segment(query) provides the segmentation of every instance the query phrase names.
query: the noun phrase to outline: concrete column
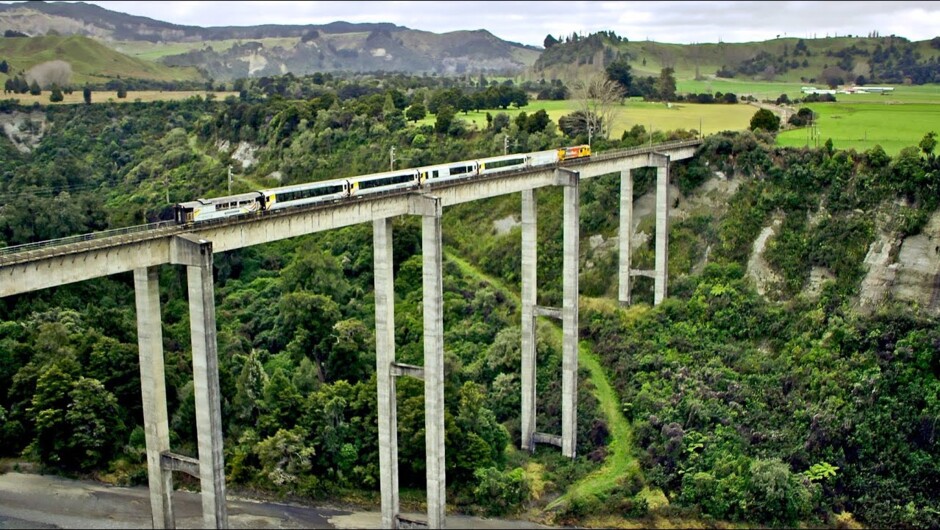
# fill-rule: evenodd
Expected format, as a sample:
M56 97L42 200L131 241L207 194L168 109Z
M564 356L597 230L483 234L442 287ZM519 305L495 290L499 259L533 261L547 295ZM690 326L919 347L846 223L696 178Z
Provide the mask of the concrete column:
M395 359L394 303L392 225L392 218L386 218L373 221L374 265L376 327L376 354L380 472L381 514L381 528L398 528L399 502L398 474L396 383L390 369Z
M665 159L657 165L656 206L655 274L654 281L654 305L658 305L667 295L668 264L669 204L669 177L668 172L669 160L668 156L658 155Z
M570 458L576 457L578 341L579 244L579 172L568 172L564 190L563 211L563 300L562 309L563 331L562 389L562 454Z
M442 257L442 229L441 224L442 204L439 198L423 196L415 199L415 209L422 217L424 348L425 414L428 528L444 528L446 523L445 455L443 340Z
M228 528L225 486L221 413L214 297L212 243L192 236L180 236L175 238L171 253L175 263L186 264L189 296L193 370L201 494L204 525L208 528Z
M521 402L521 449L533 452L535 448L533 437L536 427L536 326L534 311L537 301L537 228L536 205L534 189L522 191L521 294L521 385L522 389Z
M632 170L621 171L620 186L619 246L619 278L618 299L621 305L630 305L630 298L631 280L630 274L631 260L631 249L633 214L633 187Z
M170 449L161 320L159 293L159 275L156 267L134 270L137 319L141 389L148 472L150 500L153 528L175 528L175 520L172 507L172 472L161 468L161 453Z

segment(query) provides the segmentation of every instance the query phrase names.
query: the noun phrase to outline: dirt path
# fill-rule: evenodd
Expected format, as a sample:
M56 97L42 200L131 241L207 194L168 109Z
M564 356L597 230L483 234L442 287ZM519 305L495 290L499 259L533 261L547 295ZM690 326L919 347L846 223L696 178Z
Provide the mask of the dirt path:
M571 486L566 493L554 501L548 508L550 509L569 499L582 495L609 491L617 485L617 480L629 474L642 474L639 465L633 454L632 429L623 415L618 398L615 393L599 360L590 349L589 343L581 341L579 345L579 364L590 372L595 389L595 396L598 400L600 409L608 421L611 437L608 447L610 451L602 467ZM497 279L481 273L469 263L449 253L445 253L445 259L455 263L467 274L471 274L483 279L502 291L519 305L519 296ZM647 491L646 495L650 500L650 505L660 505L661 493ZM562 330L557 326L553 326L560 342Z

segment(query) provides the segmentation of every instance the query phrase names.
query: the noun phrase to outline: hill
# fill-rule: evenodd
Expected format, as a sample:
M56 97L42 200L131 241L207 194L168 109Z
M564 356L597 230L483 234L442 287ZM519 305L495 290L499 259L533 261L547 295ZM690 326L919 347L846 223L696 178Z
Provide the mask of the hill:
M859 81L916 84L940 82L940 70L937 65L940 58L940 37L929 40L913 42L899 36L850 36L809 39L781 38L759 42L737 43L702 43L689 45L627 40L610 32L601 32L574 41L568 40L551 46L542 53L527 76L534 79L571 79L588 71L602 69L619 57L627 59L635 77L646 76L657 77L663 68L672 68L677 79L695 79L702 80L720 78L742 80L826 84L829 80L841 84Z
M52 36L8 38L0 38L0 59L7 61L9 68L7 74L0 73L0 82L21 72L27 73L36 66L53 61L63 61L71 67L71 77L68 83L74 86L80 86L88 82L93 84L106 82L113 79L144 79L169 82L180 81L202 81L204 76L196 69L191 67L174 67L128 56L105 46L92 38L75 35L70 36Z
M375 71L423 72L445 74L481 72L513 75L532 65L540 53L540 49L501 40L485 30L459 31L441 34L414 30L388 23L357 24L340 21L322 25L265 25L242 27L203 27L178 25L112 11L85 3L30 2L0 5L0 30L13 30L32 36L54 34L88 36L124 53L149 58L170 66L193 66L214 79L229 80L241 77L275 75L290 72L297 75L319 72L342 71L354 72Z

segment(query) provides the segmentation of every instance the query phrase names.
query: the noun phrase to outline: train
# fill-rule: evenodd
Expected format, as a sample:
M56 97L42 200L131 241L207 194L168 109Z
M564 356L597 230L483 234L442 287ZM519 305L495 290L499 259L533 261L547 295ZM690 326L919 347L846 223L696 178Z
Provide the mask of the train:
M364 175L360 176L285 186L221 197L183 202L174 205L174 216L176 224L187 224L259 213L293 207L320 204L402 190L417 190L436 183L474 178L486 175L550 166L569 160L591 157L590 145L577 145L530 153L514 154Z

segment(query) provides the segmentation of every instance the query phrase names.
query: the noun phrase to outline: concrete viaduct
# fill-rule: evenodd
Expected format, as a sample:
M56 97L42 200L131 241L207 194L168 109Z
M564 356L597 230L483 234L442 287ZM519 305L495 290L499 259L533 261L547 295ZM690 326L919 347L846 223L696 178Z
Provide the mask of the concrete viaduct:
M206 222L194 226L156 225L71 237L60 240L0 249L0 298L109 275L134 271L141 385L153 527L175 528L172 500L172 471L188 473L200 480L204 525L213 528L228 528L226 503L213 278L213 254L361 223L373 223L376 329L376 347L382 528L396 528L407 522L399 516L397 430L395 380L403 375L424 379L427 477L427 522L422 524L434 529L445 527L444 404L441 214L446 206L513 193L521 193L522 243L522 394L521 398L522 448L533 452L536 442L560 446L564 456L575 457L578 333L579 180L610 174L620 174L619 301L629 305L630 276L645 275L654 278L654 303L659 304L667 294L669 163L693 157L701 139L596 154L588 159L574 160L555 168L500 174L440 184L429 189L354 199L328 205L273 211L265 215ZM187 267L197 431L198 459L173 453L170 447L157 267L168 263ZM421 368L395 362L392 242L392 218L405 215L422 217L424 364ZM536 188L563 186L563 307L551 308L536 305ZM536 391L535 320L539 315L560 318L563 324L562 435L536 432ZM630 269L633 168L657 167L656 202L655 270L649 271Z

